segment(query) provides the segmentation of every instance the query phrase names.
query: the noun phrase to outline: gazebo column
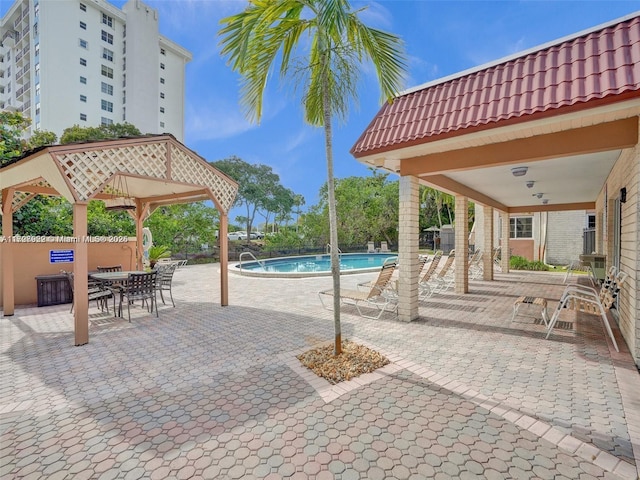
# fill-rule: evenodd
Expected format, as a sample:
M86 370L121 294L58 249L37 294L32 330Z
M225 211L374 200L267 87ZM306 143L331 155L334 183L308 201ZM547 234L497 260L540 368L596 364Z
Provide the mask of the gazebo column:
M74 203L73 208L73 232L76 239L74 257L74 300L75 344L77 346L87 344L89 340L88 328L88 244L86 240L87 234L87 209L88 203L84 202L82 203Z
M3 296L3 310L4 316L13 316L15 306L14 289L14 264L13 245L10 240L13 235L12 216L12 204L14 189L8 188L3 190L1 199L3 216L2 227L2 234L6 240L5 242L0 244L0 248L2 253L2 274Z
M136 199L135 221L136 227L136 269L141 271L143 268L143 259L144 255L143 242L143 226L144 218L148 210L148 204L144 204L140 199Z
M468 218L468 199L466 196L456 195L455 200L455 267L454 271L455 279L455 293L468 293L468 288L469 244L468 239L469 235Z
M490 281L494 279L493 265L494 233L494 224L493 220L494 212L493 208L488 206L482 206L481 211L482 209L483 235L483 248L484 250L482 255L483 275L483 280Z
M407 323L419 317L418 306L418 280L419 220L419 183L417 177L411 176L401 176L399 182L399 243L398 250L400 267L398 285L398 319Z
M220 216L219 241L220 247L220 278L221 284L220 297L222 306L228 306L228 240L227 236L228 228L228 215L221 213Z
M510 221L508 212L500 212L501 226L501 260L500 262L502 273L508 273L510 265L510 248L509 244L510 232Z

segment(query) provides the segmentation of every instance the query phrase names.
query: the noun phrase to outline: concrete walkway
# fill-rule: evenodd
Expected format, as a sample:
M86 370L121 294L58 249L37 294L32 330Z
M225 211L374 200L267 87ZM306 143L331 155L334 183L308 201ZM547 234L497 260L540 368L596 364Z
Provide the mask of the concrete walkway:
M391 313L377 320L362 319L352 307L342 309L343 338L359 341L387 355L392 363L380 371L332 387L300 366L294 355L333 338L333 313L323 309L315 292L331 287L331 278L293 279L261 279L230 275L230 307L219 307L219 265L204 265L179 268L174 278L175 308L161 307L159 320L137 307L131 323L91 309L90 344L73 347L73 319L67 306L17 309L15 316L0 318L0 416L1 422L0 475L1 479L276 478L396 479L447 478L637 479L640 460L640 377L617 328L613 328L622 351L616 354L598 317L566 313L548 341L537 309L524 307L511 323L512 302L520 295L545 296L552 312L563 289L562 276L536 273L497 274L494 282L471 281L469 295L439 294L422 304L418 322L399 323ZM373 275L342 276L343 287L353 287Z

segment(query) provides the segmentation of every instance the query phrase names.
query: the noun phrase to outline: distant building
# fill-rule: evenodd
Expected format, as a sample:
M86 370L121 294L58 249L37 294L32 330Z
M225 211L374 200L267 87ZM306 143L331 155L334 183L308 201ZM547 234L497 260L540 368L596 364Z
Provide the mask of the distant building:
M137 0L129 0L121 10L104 0L17 0L0 21L0 108L20 111L32 119L31 133L34 129L53 131L59 136L65 128L75 125L85 127L127 122L136 126L143 133L171 133L182 142L184 135L185 64L193 58L189 52L158 33L158 11Z

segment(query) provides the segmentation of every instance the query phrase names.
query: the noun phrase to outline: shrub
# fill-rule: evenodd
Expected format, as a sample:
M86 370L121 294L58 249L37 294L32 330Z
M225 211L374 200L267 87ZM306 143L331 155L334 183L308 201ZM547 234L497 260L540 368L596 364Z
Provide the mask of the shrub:
M514 270L544 271L548 271L549 269L545 263L541 261L530 261L523 257L515 255L510 257L510 268Z

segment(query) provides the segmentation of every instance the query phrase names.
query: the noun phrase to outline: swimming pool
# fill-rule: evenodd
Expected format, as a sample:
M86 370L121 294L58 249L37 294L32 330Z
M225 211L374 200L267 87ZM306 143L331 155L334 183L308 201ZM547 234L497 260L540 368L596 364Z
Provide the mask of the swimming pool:
M331 274L330 255L324 254L314 255L274 258L257 261L243 261L241 267L239 263L230 266L230 271L248 276L271 277L281 277L285 278L302 277L327 276ZM397 254L389 253L350 253L340 255L340 266L341 274L353 274L374 271L380 268L389 257L397 257Z

